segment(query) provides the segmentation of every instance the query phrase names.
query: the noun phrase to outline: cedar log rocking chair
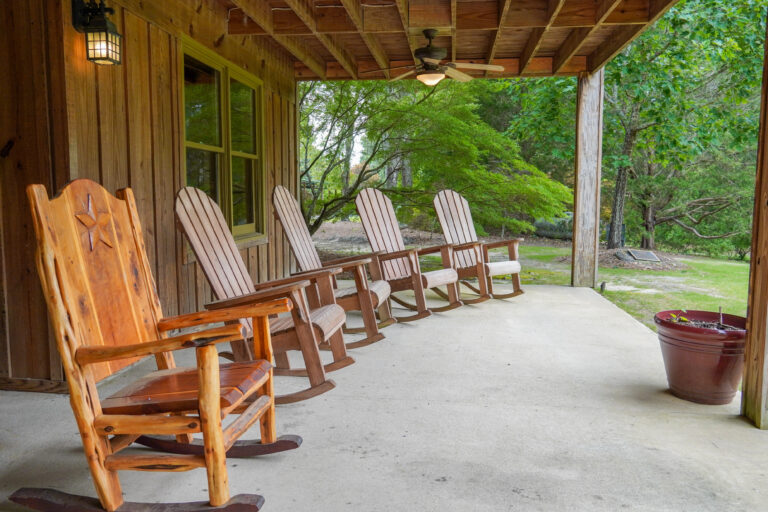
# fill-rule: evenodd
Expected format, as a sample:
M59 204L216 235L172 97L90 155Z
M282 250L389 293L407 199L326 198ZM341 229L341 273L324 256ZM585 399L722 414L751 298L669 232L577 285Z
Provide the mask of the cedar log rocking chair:
M354 364L354 359L347 355L341 329L345 319L345 311L335 302L331 277L341 269L324 270L257 284L251 278L220 208L206 193L193 187L185 187L178 191L175 208L177 221L184 232L218 301L205 306L209 309L227 308L278 297L288 297L293 305L291 316L273 319L270 324L275 363L274 375L307 376L310 384L308 388L293 393L276 396L276 403L283 404L304 400L334 389L335 383L326 377L326 373ZM251 360L247 345L232 343L232 358L236 361ZM288 350L301 350L305 368L291 368L287 354ZM320 343L332 350L333 362L323 365L319 350ZM244 319L242 324L250 329L249 321Z
M480 243L475 230L470 209L465 198L455 191L446 189L436 194L433 202L446 242L454 246L454 264L462 283L479 296L475 299L463 300L467 303L483 302L489 298L504 299L522 294L520 279L521 266L518 260L518 245L523 239L513 239L490 243ZM493 293L493 276L512 275L513 292L505 294ZM507 247L509 260L499 261L490 261L489 249ZM466 280L474 277L478 279L478 288L475 287Z
M238 495L230 500L226 463L227 456L247 456L270 453L298 447L302 439L295 436L276 438L268 315L290 310L290 302L285 298L244 306L164 318L149 265L134 197L130 189L118 190L118 199L92 180L78 179L67 185L55 199L49 200L42 184L27 187L37 238L37 266L70 393L70 401L99 500L46 489L20 489L10 499L34 510L109 510L141 511L258 510L264 499L256 495ZM209 503L156 504L123 503L118 470L185 471L197 468L207 469ZM159 369L105 399L100 399L95 383L147 355L154 355ZM248 334L238 320L247 317L252 321L254 361L220 365L215 344L241 339ZM179 455L158 454L146 451L129 454L118 453L134 443L153 445L154 435L175 435L178 441L165 442ZM198 368L175 368L172 350L194 347ZM168 336L171 330L224 322L231 323L187 334ZM260 423L261 443L237 439L256 422ZM232 413L240 416L223 429L222 420ZM192 433L202 433L202 444L192 439Z
M376 280L383 279L389 283L392 291L391 299L406 308L417 312L413 315L396 318L398 322L408 322L429 316L433 312L441 312L459 307L463 304L460 300L457 282L459 277L453 266L453 254L451 246L447 245L418 249L405 249L403 241L391 201L378 189L367 188L360 191L355 201L366 235L373 252L371 269L372 277ZM421 271L418 256L440 252L444 269L425 272ZM425 289L432 289L449 301L448 305L435 308L427 308L425 294ZM395 296L394 292L413 289L416 301L415 305ZM436 288L444 285L447 289L447 294Z
M379 329L397 322L391 315L388 301L391 291L389 283L383 280L376 280L369 283L364 268L372 262L371 257L359 256L338 259L322 263L313 242L297 201L284 186L276 186L273 190L272 198L276 217L281 224L300 268L302 272L312 272L325 269L338 268L345 271L351 271L355 281L355 287L339 288L334 286L334 293L337 303L346 311L361 311L364 324L364 328L344 328L346 333L366 333L365 339L345 344L349 348L355 348L371 344L384 338ZM380 323L376 320L375 308L378 308Z

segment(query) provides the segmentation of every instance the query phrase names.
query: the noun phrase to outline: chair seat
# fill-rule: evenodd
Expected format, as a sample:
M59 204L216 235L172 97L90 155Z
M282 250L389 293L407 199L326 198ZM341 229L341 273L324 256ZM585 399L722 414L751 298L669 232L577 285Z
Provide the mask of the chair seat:
M336 304L330 304L310 311L311 322L313 326L322 332L325 340L332 334L342 326L345 320L345 313L342 307ZM273 336L279 334L294 330L294 324L292 316L282 316L270 321L270 331Z
M421 274L424 288L432 288L457 282L458 280L458 273L453 269L441 269L439 270L425 272Z
M511 274L518 274L521 270L521 266L519 262L515 260L508 260L506 261L501 261L486 263L485 264L486 271L489 276L493 276Z
M376 300L374 302L373 306L376 307L388 298L391 293L391 288L388 282L383 280L380 280L369 283L369 289L374 295ZM357 287L347 287L345 288L334 289L334 293L337 301L357 294Z
M199 382L197 368L176 368L153 372L127 386L101 402L103 413L108 414L126 414L131 415L194 411L198 409ZM249 362L222 364L220 368L221 396L221 408L225 409L237 403L241 398L268 381L271 364L264 360L258 360Z

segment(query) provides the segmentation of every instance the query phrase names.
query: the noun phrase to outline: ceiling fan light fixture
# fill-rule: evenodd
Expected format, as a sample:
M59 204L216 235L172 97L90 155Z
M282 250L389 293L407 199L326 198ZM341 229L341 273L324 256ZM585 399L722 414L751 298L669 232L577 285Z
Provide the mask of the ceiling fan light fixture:
M440 81L444 79L446 75L442 71L436 70L429 70L418 73L416 78L425 85L429 86L433 86L437 85Z

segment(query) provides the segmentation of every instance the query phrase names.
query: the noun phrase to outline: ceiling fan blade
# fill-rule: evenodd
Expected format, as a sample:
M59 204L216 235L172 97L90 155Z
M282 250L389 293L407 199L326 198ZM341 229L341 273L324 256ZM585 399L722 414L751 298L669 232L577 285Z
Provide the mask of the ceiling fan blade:
M396 77L389 80L389 82L392 82L400 80L406 77L415 73L416 72L415 70L411 70L411 71L401 74Z
M360 75L378 73L382 73L382 72L395 70L409 68L413 68L413 65L409 65L405 66L399 66L390 68L373 70L360 72L357 74Z
M445 67L444 71L446 75L458 81L463 82L468 82L472 80L472 77L466 74L451 67Z
M441 61L437 59L427 58L423 58L422 60L426 63L437 65L441 65L440 64Z
M504 67L499 65L479 64L469 63L451 62L446 65L457 68L472 69L480 70L497 71L501 72L506 71Z

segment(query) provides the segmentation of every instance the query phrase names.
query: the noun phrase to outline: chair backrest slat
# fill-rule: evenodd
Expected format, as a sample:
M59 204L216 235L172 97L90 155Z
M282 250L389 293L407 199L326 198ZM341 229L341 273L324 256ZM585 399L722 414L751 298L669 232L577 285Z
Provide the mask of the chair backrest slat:
M395 252L405 249L404 244L391 201L378 189L366 188L359 193L355 201L357 210L364 228L372 250L376 252L382 251L388 253ZM383 262L382 267L385 280L391 280L409 277L411 273L407 258L398 258Z
M274 188L272 196L276 214L285 232L294 255L301 271L308 271L322 268L322 264L316 249L312 241L311 235L302 215L298 202L285 187L279 185Z
M181 189L177 195L175 206L176 217L183 229L200 265L210 284L215 296L220 299L228 298L255 292L255 287L219 207L210 197L201 190L191 187L186 187Z
M473 242L478 240L468 203L465 198L455 191L447 189L441 191L435 196L433 203L447 243L456 245ZM475 252L471 250L454 251L454 257L457 265L461 268L470 267L476 264Z
M184 187L177 194L175 205L176 216L211 287L217 299L227 299L255 292L255 287L219 206L203 191L193 187ZM250 330L252 329L252 319L241 319L241 323Z
M72 355L81 346L121 346L159 339L157 324L162 312L147 258L135 201L129 188L122 192L123 199L116 198L95 182L83 178L70 183L53 199L49 200L43 185L31 185L28 190L38 241L38 266L52 317L60 319L56 334L63 360ZM94 381L98 381L135 362L135 358L88 365ZM169 363L173 365L171 356L167 355Z

